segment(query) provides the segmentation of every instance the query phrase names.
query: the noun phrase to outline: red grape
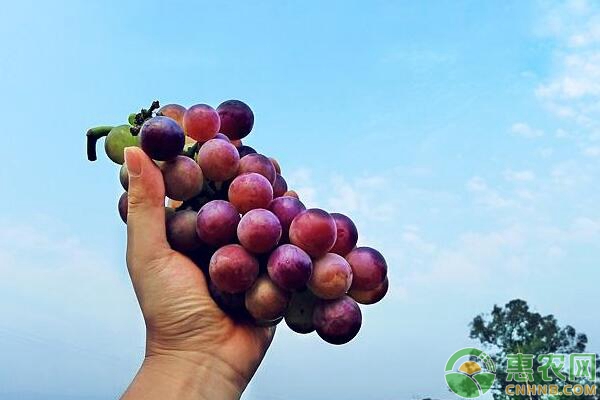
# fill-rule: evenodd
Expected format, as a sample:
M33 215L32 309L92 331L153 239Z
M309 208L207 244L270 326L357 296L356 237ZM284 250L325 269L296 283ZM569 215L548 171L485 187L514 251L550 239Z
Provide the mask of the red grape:
M286 196L293 197L297 199L299 199L299 195L293 190L288 190L288 191L284 193L283 197Z
M308 254L298 247L290 244L284 244L275 249L271 254L267 263L267 270L270 278L280 287L287 290L295 290L303 288L308 281L312 272L312 262Z
M287 183L283 177L279 174L277 174L275 180L273 184L273 196L274 198L283 196L287 191L288 190Z
M240 159L239 168L239 174L254 172L264 176L264 177L268 179L271 184L275 183L276 173L275 169L268 158L263 155L257 153L253 153L245 156Z
M271 157L269 157L269 159L274 167L277 174L281 174L281 170L280 166L278 162L275 158Z
M183 128L183 118L185 111L186 113L186 108L180 105L176 104L168 104L158 109L157 115L160 115L168 117L176 121L179 126Z
M211 106L204 104L198 104L189 108L185 113L183 117L183 124L186 134L194 140L201 142L214 138L219 131L220 125L220 119L218 113Z
M387 264L383 256L375 249L368 247L357 247L345 256L352 269L353 273L353 280L351 288L358 290L370 290L374 289L384 281L387 275Z
M236 148L232 144L220 139L211 139L202 145L199 150L197 157L198 162L205 177L213 181L224 181L233 177L236 175L239 167L239 155Z
M346 294L352 283L352 270L349 264L343 257L333 253L329 253L313 262L313 270L308 286L315 295L323 299L336 299L341 297Z
M239 212L243 214L253 209L260 208L267 208L273 197L272 187L268 180L260 174L254 173L246 173L236 177L231 183L229 187L228 194L229 201L236 207Z
M231 244L220 248L214 253L210 261L209 269L209 273L211 280L219 290L228 293L240 293L250 288L257 278L259 271L259 265L257 260L246 250L242 246L235 244Z
M317 297L309 290L293 292L287 309L285 315L285 323L295 332L305 334L314 331L313 316L313 312L316 305L319 301Z
M178 156L162 164L161 168L165 185L166 195L171 199L183 201L187 200L197 195L202 191L203 183L203 174L199 165L193 160L186 156Z
M292 197L284 196L273 199L267 208L276 215L280 222L282 227L282 240L288 240L289 228L293 220L298 214L306 209L303 203Z
M250 107L241 101L237 100L229 100L224 102L217 107L217 111L220 117L221 123L221 132L225 134L232 140L241 139L248 135L252 129L254 122L254 116Z
M197 212L190 210L185 210L183 211L178 211L168 217L166 221L166 230L167 238L171 246L174 250L187 253L197 249L202 245L196 231Z
M368 290L363 290L351 289L348 294L352 298L359 303L363 304L368 305L376 303L382 299L386 294L388 290L389 285L389 281L387 277L384 281L374 289Z
M313 320L317 333L321 338L329 343L339 345L347 343L354 338L360 329L362 322L362 315L358 305L351 297L346 296L335 300L322 300L316 305L313 315Z
M119 214L123 222L127 223L128 207L128 196L127 192L124 192L120 197L118 203L118 208Z
M287 307L290 297L288 293L280 288L271 281L268 276L264 275L257 279L251 288L246 292L245 299L245 304L246 308L252 317L258 320L269 321L282 317Z
M311 257L319 257L327 253L333 246L336 240L336 227L334 219L326 212L320 209L313 208L301 212L295 217L290 226L289 233L290 242L306 251Z
M255 209L247 212L241 219L237 228L237 235L241 245L253 253L263 253L267 252L275 247L281 238L282 230L281 225L277 217L270 211L263 209Z
M173 158L180 154L184 146L185 140L185 136L183 130L173 119L162 116L157 116L146 121L142 126L139 134L141 147L152 159L162 161L168 160Z
M334 218L336 226L337 234L336 242L330 252L345 256L355 247L358 240L358 232L356 226L350 218L340 213L333 213L330 215Z
M230 243L234 241L238 224L240 220L239 214L233 205L226 201L222 200L213 200L201 207L197 215L197 223L196 227L199 238L205 243L214 246L221 246Z

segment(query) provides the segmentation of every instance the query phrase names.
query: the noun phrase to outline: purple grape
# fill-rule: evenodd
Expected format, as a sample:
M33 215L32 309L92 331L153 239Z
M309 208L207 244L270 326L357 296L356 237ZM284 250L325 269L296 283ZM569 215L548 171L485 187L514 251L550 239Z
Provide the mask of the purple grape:
M213 200L202 206L197 215L197 226L196 226L198 237L205 243L212 246L221 246L235 241L237 226L240 220L240 216L234 206L228 202L223 200Z
M362 291L364 290L351 289L348 294L351 297L356 301L361 304L370 305L379 302L386 294L388 290L389 285L389 281L387 277L380 285L378 285L375 289Z
M218 289L212 281L209 285L209 291L213 299L218 306L234 320L241 321L249 320L250 316L245 307L245 293L237 293L233 294L224 292Z
M217 111L220 117L221 125L220 132L226 134L230 139L234 140L241 139L248 135L252 129L254 122L254 116L250 107L241 101L237 100L229 100L224 102L217 107Z
M387 264L383 256L375 249L368 247L358 247L351 251L346 258L352 269L353 273L353 280L351 288L358 290L370 290L374 289L384 281L387 275Z
M246 156L246 155L253 154L257 153L255 149L249 146L243 145L242 145L237 148L240 158L242 158Z
M313 322L313 312L315 307L319 300L310 290L303 290L305 291L293 292L287 309L285 315L285 321L289 328L298 333L303 334L309 333L315 330Z
M257 173L263 176L268 179L271 184L275 183L276 173L275 168L272 162L265 156L261 154L255 153L253 154L249 154L241 158L239 165L239 170L238 174L253 172Z
M286 192L287 192L288 188L287 184L284 178L279 174L277 174L275 180L273 184L273 197L275 198L283 196Z
M141 147L153 160L165 161L173 158L180 154L183 149L185 142L185 135L182 128L178 125L176 121L168 117L161 116L157 116L148 120L143 124L139 135Z
M343 257L345 256L355 247L358 240L358 232L356 226L350 218L340 213L332 213L331 215L334 219L336 225L337 235L336 242L330 252L337 254Z
M165 162L161 166L165 187L166 194L170 199L184 201L196 196L202 191L204 179L202 171L200 167L195 161L188 157L184 156L178 156L173 159Z
M190 210L185 210L183 211L178 211L174 214L168 217L166 221L166 230L167 238L172 248L177 251L188 253L198 249L202 245L196 231L197 212Z
M118 208L119 214L123 222L127 223L128 207L128 196L127 192L124 192L120 197L118 203Z
M271 321L282 317L287 307L290 297L288 293L273 283L268 276L264 275L256 280L251 288L246 292L245 299L245 305L247 310L254 319L261 321Z
M273 213L264 209L254 209L246 213L241 219L237 228L237 235L241 245L253 253L266 253L275 247L281 238L282 229L279 221Z
M129 190L128 189L129 183L129 177L127 168L125 164L124 163L121 167L119 172L119 176L120 182L125 191Z
M197 157L197 161L206 177L211 180L220 182L232 178L237 174L239 166L239 155L236 148L230 143L224 140L218 139L210 139L200 147Z
M336 300L322 300L315 307L313 315L313 322L318 335L324 340L329 343L337 345L345 344L354 338L360 329L362 322L362 315L358 305L351 297L345 296Z
M209 269L209 273L211 280L218 289L227 293L239 293L243 292L251 287L257 278L259 271L259 265L257 260L246 250L242 246L235 244L231 244L219 248L213 255L210 261Z
M296 290L304 288L310 278L312 271L312 262L308 254L298 247L290 244L285 244L275 249L271 254L268 260L267 267L268 275L277 285L286 290Z
M326 212L320 209L313 208L301 212L295 217L290 226L289 233L290 242L306 251L311 256L316 258L324 255L332 248L336 240L337 231L334 219Z
M260 208L266 209L273 198L272 186L266 178L259 174L255 173L246 173L236 177L231 183L229 187L228 194L229 201L233 204L240 213L243 214L253 209Z
M313 270L308 286L315 295L323 299L336 299L341 297L347 293L352 283L352 269L346 260L339 254L329 253L313 262Z
M289 237L288 235L290 226L293 220L298 214L306 209L303 203L295 198L287 196L279 197L272 200L268 207L269 210L276 215L280 222L282 227L282 241L287 241Z

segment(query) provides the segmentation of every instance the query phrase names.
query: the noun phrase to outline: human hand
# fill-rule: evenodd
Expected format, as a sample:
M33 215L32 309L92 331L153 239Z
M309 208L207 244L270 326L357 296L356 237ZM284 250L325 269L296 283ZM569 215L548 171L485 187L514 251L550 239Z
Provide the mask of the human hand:
M146 352L144 361L136 377L123 396L122 400L149 399L201 399L220 400L239 398L264 356L273 338L274 328L263 328L237 323L220 310L210 296L204 274L188 257L171 249L167 241L165 229L164 184L160 170L140 148L130 147L125 150L125 158L129 173L129 184L127 266L146 325Z

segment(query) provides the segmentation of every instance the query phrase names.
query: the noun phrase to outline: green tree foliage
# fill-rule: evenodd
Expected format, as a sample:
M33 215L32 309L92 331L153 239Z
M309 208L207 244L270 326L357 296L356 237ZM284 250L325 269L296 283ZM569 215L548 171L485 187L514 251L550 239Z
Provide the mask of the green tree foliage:
M516 299L509 302L503 307L495 306L489 315L480 315L474 318L470 325L470 337L480 341L488 354L493 358L497 368L496 379L492 391L495 400L514 400L561 399L596 400L600 399L600 388L597 388L597 394L592 396L539 396L535 395L519 396L510 396L505 393L506 385L517 382L507 382L507 354L535 354L533 369L533 384L543 384L541 373L536 370L540 364L537 359L538 354L567 354L585 352L588 340L586 335L577 331L571 326L561 327L553 315L544 316L532 311L524 300ZM565 383L570 384L580 383L592 385L599 381L594 382L584 379L574 382L566 382L552 376L553 380L546 384L556 384L562 389ZM600 374L600 357L597 357L597 374ZM568 359L563 371L568 373Z

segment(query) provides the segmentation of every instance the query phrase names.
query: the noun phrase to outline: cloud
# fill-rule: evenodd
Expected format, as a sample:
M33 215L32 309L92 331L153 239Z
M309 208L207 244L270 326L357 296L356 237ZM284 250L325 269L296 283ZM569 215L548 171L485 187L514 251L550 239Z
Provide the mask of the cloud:
M544 132L542 130L533 128L527 124L523 122L516 122L511 127L511 132L516 135L526 138L535 138L543 136Z
M585 156L592 157L599 157L600 155L600 146L590 146L583 149L583 153Z
M507 181L512 182L527 182L535 180L535 172L528 170L514 171L509 169L504 172L504 177Z
M491 188L483 178L476 176L469 179L466 184L466 187L468 191L476 195L476 202L490 208L495 209L517 206L516 200L503 196L495 189Z

